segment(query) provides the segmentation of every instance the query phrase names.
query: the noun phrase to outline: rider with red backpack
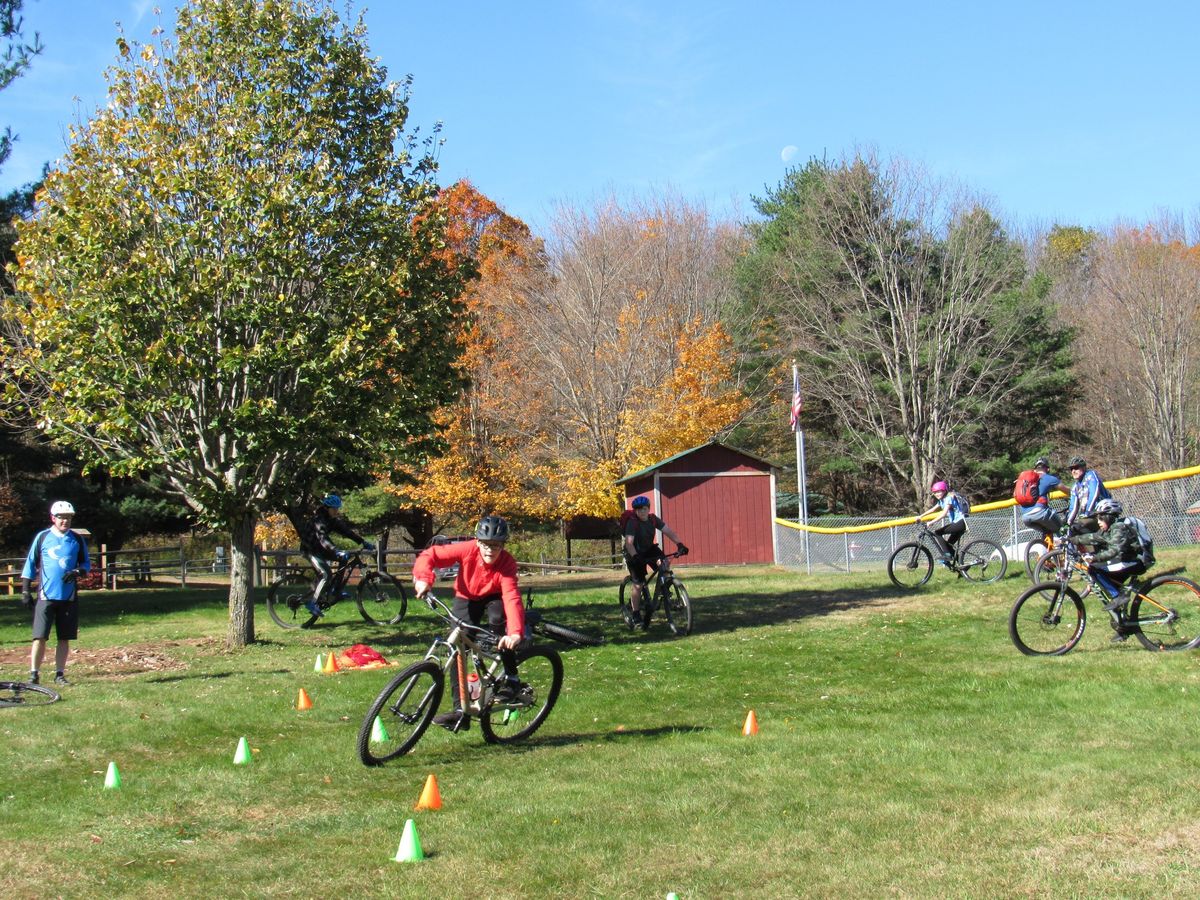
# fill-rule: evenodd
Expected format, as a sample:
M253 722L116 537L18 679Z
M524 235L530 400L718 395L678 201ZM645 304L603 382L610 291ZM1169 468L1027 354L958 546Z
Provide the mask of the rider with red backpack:
M1019 474L1014 484L1014 499L1022 511L1022 522L1030 527L1049 534L1055 534L1066 525L1063 516L1049 506L1049 494L1061 485L1061 480L1050 472L1049 460L1040 457L1032 470L1025 470Z

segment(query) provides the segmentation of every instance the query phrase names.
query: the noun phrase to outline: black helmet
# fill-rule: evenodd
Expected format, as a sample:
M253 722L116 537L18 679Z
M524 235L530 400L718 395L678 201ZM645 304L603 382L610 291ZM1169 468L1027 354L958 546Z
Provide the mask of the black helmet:
M1045 468L1048 472L1050 469L1050 464L1048 458L1042 457L1037 459L1035 463L1034 468Z
M475 538L479 540L492 541L507 541L509 537L509 529L507 521L501 517L493 515L487 515L480 520L475 530Z
M1080 456L1075 456L1069 461L1069 469L1080 468L1086 469L1087 465L1085 459Z

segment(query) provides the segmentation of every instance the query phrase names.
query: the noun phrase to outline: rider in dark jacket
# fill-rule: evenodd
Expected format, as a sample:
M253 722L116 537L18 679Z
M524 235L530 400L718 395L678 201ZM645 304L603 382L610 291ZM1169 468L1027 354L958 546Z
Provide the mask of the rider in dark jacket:
M337 494L329 494L323 498L315 510L304 506L288 507L286 514L299 536L301 549L313 567L317 576L311 597L305 601L305 606L313 616L322 616L319 602L332 577L330 562L335 561L343 562L349 557L346 552L338 549L331 539L331 533L337 533L359 543L364 549L373 550L374 546L359 535L340 515L342 500Z

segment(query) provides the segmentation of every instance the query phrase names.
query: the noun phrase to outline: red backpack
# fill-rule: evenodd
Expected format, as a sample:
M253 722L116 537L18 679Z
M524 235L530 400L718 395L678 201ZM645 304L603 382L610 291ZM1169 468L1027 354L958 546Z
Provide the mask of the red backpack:
M1028 506L1036 504L1039 498L1038 488L1040 480L1040 473L1035 470L1025 470L1020 473L1014 483L1013 497L1017 504L1023 506Z

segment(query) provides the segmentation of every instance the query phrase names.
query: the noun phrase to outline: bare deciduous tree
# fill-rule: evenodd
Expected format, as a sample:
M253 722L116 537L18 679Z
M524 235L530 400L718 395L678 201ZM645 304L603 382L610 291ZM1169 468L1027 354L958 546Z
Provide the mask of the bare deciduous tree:
M1087 422L1107 458L1132 470L1177 468L1194 462L1200 435L1200 403L1196 398L1200 365L1200 245L1189 244L1187 229L1179 218L1166 217L1143 229L1115 228L1093 245L1087 277L1074 285L1078 292L1067 307L1084 335L1079 348Z
M979 421L1012 401L1027 361L1021 351L1023 322L1009 313L1005 295L1021 283L1025 264L1019 247L1009 240L982 202L952 191L902 160L884 164L871 155L860 155L837 164L814 163L817 174L794 210L788 238L776 255L775 286L787 303L778 314L781 327L797 354L808 396L828 408L852 454L883 472L898 503L914 496L924 502L931 478L956 472L955 449L974 439Z

